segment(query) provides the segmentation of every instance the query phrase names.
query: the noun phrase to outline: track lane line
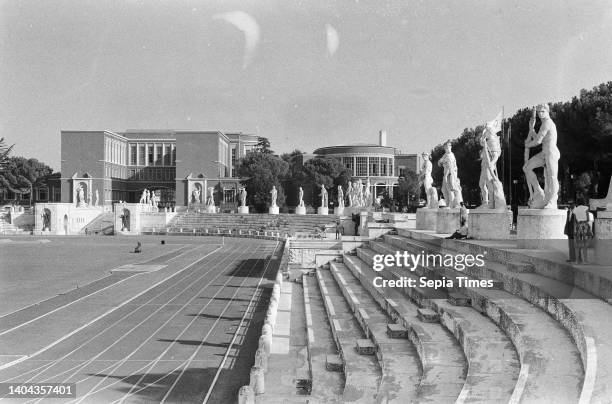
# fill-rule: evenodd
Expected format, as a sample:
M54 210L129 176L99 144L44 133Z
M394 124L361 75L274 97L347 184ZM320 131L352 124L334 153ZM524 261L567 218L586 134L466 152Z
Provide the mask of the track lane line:
M99 385L107 379L109 375L107 375L92 388L88 392L85 396L80 397L79 402L85 398L107 389L139 372L141 372L146 368L152 368L158 361L158 359L162 357L174 346L175 342L168 346L155 360L151 360L145 365L128 375L116 381L97 390L95 390ZM151 339L152 339L159 330L159 329L154 333L152 333L150 337L143 341L140 346L131 353L126 359L130 357L134 354ZM225 273L220 272L209 284L196 293L191 300L195 299L198 295L214 281ZM258 246L254 247L253 251L245 251L232 259L237 261L241 257L249 254L256 250ZM175 371L184 366L185 361L184 361L170 373L155 381L154 383L156 383L170 375ZM222 286L210 299L204 308L200 312L211 304L213 299L223 290ZM125 359L119 363L115 363L113 366L109 366L106 370L112 367L113 371L117 369L125 363ZM196 315L193 320L185 327L179 336L181 336L198 318ZM230 276L223 286L227 286L234 278ZM175 316L181 311L179 310L163 325L165 325ZM92 376L91 376L76 383L79 383L91 378ZM131 391L134 387L138 385L139 382L133 384ZM142 379L146 374L145 374L140 378Z
M193 263L188 265L171 275L165 278L117 306L109 310L78 328L58 339L50 344L27 356L0 366L0 370L8 368L24 361L35 357L55 346L77 333L122 307L154 288L186 270L191 266L196 264L222 248L221 245L214 250L204 256Z

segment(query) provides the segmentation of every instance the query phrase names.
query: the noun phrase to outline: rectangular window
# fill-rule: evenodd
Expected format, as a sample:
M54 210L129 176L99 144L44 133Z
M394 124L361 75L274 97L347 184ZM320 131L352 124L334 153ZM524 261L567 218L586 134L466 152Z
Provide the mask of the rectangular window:
M236 202L235 199L235 194L236 196L235 189L224 189L223 192L224 198L224 202L228 203L232 203Z
M367 176L367 157L357 157L356 160L356 175L359 176Z
M136 145L132 144L129 146L130 154L130 165L136 165L137 163L137 150Z
M144 144L140 144L139 146L138 144L138 165L143 166L145 165L145 157L146 155L145 150L145 146Z
M169 166L171 163L171 145L167 144L164 144L164 165Z
M147 145L148 150L147 153L148 157L147 158L147 165L151 166L154 162L154 158L153 145Z
M378 170L380 162L380 158L378 157L369 157L369 176L378 176L379 174Z
M354 161L353 157L343 157L342 159L343 165L347 168L349 177L354 175Z
M162 159L163 153L162 146L164 145L158 144L154 146L156 146L156 153L155 164L158 165L163 165L163 161Z
M176 164L176 147L173 143L172 148L172 165L175 166Z
M236 153L237 152L236 145L234 145L231 150L231 177L236 177L236 166L237 162Z
M382 158L381 171L380 175L383 176L387 176L388 174L388 158Z

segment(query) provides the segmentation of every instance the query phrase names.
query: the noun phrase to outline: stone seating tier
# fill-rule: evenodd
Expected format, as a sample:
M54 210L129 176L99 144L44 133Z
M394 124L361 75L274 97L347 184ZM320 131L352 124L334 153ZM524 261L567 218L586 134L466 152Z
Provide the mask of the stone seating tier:
M587 286L603 295L601 279L595 282L592 277L586 277L583 269L576 266L563 269L563 265L555 265L545 259L532 257L518 251L473 243L467 241L445 240L424 232L412 231L400 232L400 236L385 236L385 241L393 245L395 250L405 250L417 253L421 251L456 254L486 250L487 264L482 268L466 269L463 273L477 278L502 280L503 290L513 295L506 307L490 298L478 298L472 304L491 317L506 325L509 335L514 335L519 351L523 351L522 338L517 331L528 333L524 336L529 337L529 329L521 329L516 320L520 311L512 307L523 299L549 315L570 334L579 353L582 364L583 377L577 380L572 376L574 371L570 367L562 381L553 386L563 388L564 383L572 385L579 384L579 402L607 402L612 395L612 388L609 381L612 376L612 346L608 343L612 335L612 324L601 319L612 318L612 305L593 294L580 289ZM566 350L557 348L562 342L554 328L549 325L540 326L541 340L559 351ZM556 356L541 356L549 362L544 368L535 368L526 375L526 383L539 371L554 368ZM520 259L529 261L531 271L515 271L525 265L509 265ZM542 349L541 355L552 355ZM527 320L527 312L522 317ZM510 316L513 311L518 315ZM561 402L568 401L566 396ZM537 343L530 348L538 347ZM563 272L566 276L560 277Z
M471 307L463 307L455 306L449 302L448 293L440 290L433 292L431 288L407 287L399 290L421 307L432 309L439 314L441 324L454 335L457 342L462 346L468 365L467 375L459 395L460 401L471 402L485 402L489 400L497 402L508 402L512 397L520 372L520 364L518 355L510 340L493 322ZM398 279L405 277L416 279L418 285L418 276L407 269L390 267L382 270L379 274L387 279ZM367 248L357 248L357 257L365 263L365 267L372 271L373 257L377 252Z
M559 403L567 399L571 402L577 401L580 395L582 375L582 368L578 350L567 331L557 322L546 313L537 307L502 290L483 288L454 288L453 292L460 292L469 298L474 309L490 318L512 340L521 361L521 375L515 393L526 402L538 402L555 397ZM408 241L397 236L389 236L384 242L373 242L369 245L374 253L388 254L404 250L414 254L433 252L422 245L411 245ZM456 280L456 276L468 276L473 279L468 273L443 268L421 267L414 272L418 276L427 276L432 279L443 277ZM556 344L549 344L552 339Z
M376 396L382 376L379 364L375 356L358 354L355 348L358 340L366 337L354 316L348 304L344 299L340 290L329 271L317 269L316 274L324 304L329 320L334 339L344 361L345 385L341 402L354 402L371 403L376 402Z
M323 217L315 215L299 215L281 214L277 215L261 214L251 214L247 215L233 214L217 214L185 212L177 214L168 225L169 228L182 228L184 232L189 232L195 229L199 229L206 228L211 229L218 228L223 229L252 230L256 231L262 229L281 232L281 236L302 232L305 233L311 233L316 229L326 226L330 227L335 222L334 217Z
M376 303L370 294L350 272L343 263L331 262L329 267L332 275L366 336L372 344L382 370L382 378L378 388L377 402L412 402L416 397L417 387L421 379L421 367L415 347L408 339L398 339L388 336L388 324L394 322Z

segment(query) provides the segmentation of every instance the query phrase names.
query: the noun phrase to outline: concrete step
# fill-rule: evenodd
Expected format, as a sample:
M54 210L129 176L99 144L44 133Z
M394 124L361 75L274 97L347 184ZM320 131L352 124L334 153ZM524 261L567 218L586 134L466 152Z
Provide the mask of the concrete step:
M461 307L453 306L444 298L428 298L423 290L432 288L405 287L398 289L422 307L432 309L438 313L442 325L453 334L462 347L469 366L467 376L459 397L458 401L477 402L508 402L512 396L520 371L520 364L517 352L508 337L489 319L483 316L471 307ZM404 268L392 268L382 269L378 274L386 279L413 279L418 283L418 276ZM358 257L362 258L367 266L372 268L373 258L377 253L370 249L358 248Z
M361 403L371 403L375 402L382 375L381 370L376 357L358 354L355 348L358 339L363 339L365 336L348 305L343 298L342 293L328 270L316 269L316 275L334 339L344 361L345 384L342 396L342 402Z
M330 271L335 280L365 333L373 342L383 372L383 376L378 394L378 400L384 402L396 402L400 403L409 402L416 399L417 387L421 379L420 362L415 348L408 339L395 339L388 335L387 329L390 319L386 314L377 304L367 290L363 288L359 280L353 276L343 263L330 262Z
M487 261L484 269L468 269L458 272L450 268L435 268L435 274L446 277L467 276L502 280L505 290L493 290L485 288L464 288L464 292L472 297L473 305L495 321L509 335L521 356L522 370L521 377L525 378L523 396L527 400L537 400L546 397L557 398L558 402L577 401L585 397L596 397L600 394L608 394L603 380L610 375L611 366L593 361L589 369L589 349L586 344L591 343L591 357L598 352L609 356L609 344L603 344L602 336L612 337L612 327L602 324L590 313L594 308L601 314L612 315L612 307L587 294L574 291L576 299L555 299L550 295L544 295L547 288L555 288L557 281L527 272L519 272L495 262ZM384 239L398 249L416 253L434 253L439 250L424 242L399 236L391 236ZM601 380L602 385L596 387L591 380ZM442 253L458 253L450 250L441 250ZM600 344L594 344L597 340L591 338L598 335ZM593 325L598 331L590 333ZM557 288L563 288L561 283Z
M460 346L452 334L439 324L430 324L422 323L417 319L418 307L414 304L403 294L393 288L379 288L374 286L374 278L379 275L358 258L353 256L345 256L345 263L346 267L391 319L395 320L408 331L408 337L416 348L422 370L422 374L417 387L417 402L453 403L457 399L464 384L467 371L467 361Z
M321 402L340 402L344 385L343 368L342 364L327 317L321 294L315 278L304 274L302 278L307 332L308 353L312 371L312 386L311 397ZM328 369L328 358L332 358L329 362L332 369ZM335 368L339 359L340 369Z

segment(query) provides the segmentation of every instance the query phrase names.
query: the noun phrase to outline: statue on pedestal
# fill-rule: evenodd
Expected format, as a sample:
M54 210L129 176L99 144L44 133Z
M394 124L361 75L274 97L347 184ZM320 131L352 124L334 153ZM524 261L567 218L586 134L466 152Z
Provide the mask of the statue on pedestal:
M99 201L99 193L98 189L96 189L95 194L95 199L94 206L96 206L97 208Z
M444 167L444 173L442 185L442 191L445 201L447 207L452 208L458 208L460 203L462 200L460 183L457 174L457 166L455 157L451 150L452 146L451 142L449 140L445 145L445 153L438 162L438 165Z
M139 201L140 204L145 204L146 198L147 189L145 188L142 193L141 196L140 200Z
M244 207L246 206L246 202L247 192L245 187L241 187L240 190L240 201L241 205L240 206Z
M277 196L278 192L275 186L273 186L271 192L270 190L271 198L271 207L277 207Z
M338 185L337 189L338 191L338 207L340 208L344 208L344 193L341 185Z
M328 193L324 185L322 183L321 188L321 194L320 192L321 200L321 207L323 208L327 208L328 206Z
M550 109L547 104L540 104L533 110L531 118L529 122L529 133L525 143L525 163L523 168L530 194L529 203L530 208L541 209L556 209L559 188L558 175L558 161L560 157L560 153L557 147L557 133L556 126L549 115ZM540 185L536 175L533 170L540 167L544 167L545 186L543 191ZM542 144L542 151L529 159L529 149ZM541 125L538 132L535 132L536 112L541 121Z
M432 173L432 166L430 154L425 151L422 155L423 159L423 163L420 174L418 179L419 185L419 193L421 184L424 188L424 190L426 195L427 201L425 208L438 208L437 191L432 186L433 182Z
M214 200L214 187L208 187L208 194L206 204L208 206L213 206L215 205Z
M484 208L495 209L506 208L506 203L502 184L498 177L496 164L501 154L501 146L498 136L493 132L493 128L487 124L480 138L480 143L482 147L480 155L481 161L481 171L479 183L481 191L481 198L482 202L479 208Z
M363 186L361 180L359 178L353 188L354 190L354 205L357 207L362 207L363 205Z
M81 184L79 184L77 188L76 197L77 195L77 206L83 206L85 205L85 201L84 190Z
M371 185L370 180L368 177L364 188L363 201L363 206L367 208L368 208L372 205L371 196Z
M51 214L49 210L48 209L44 209L42 214L41 216L43 220L42 230L44 231L46 230L50 230L50 226Z
M300 207L304 207L304 203L303 199L304 193L302 187L299 187L299 201L298 206Z
M348 198L348 205L349 207L353 207L354 205L354 200L353 202L354 197L354 193L352 185L352 184L349 180L346 193Z

